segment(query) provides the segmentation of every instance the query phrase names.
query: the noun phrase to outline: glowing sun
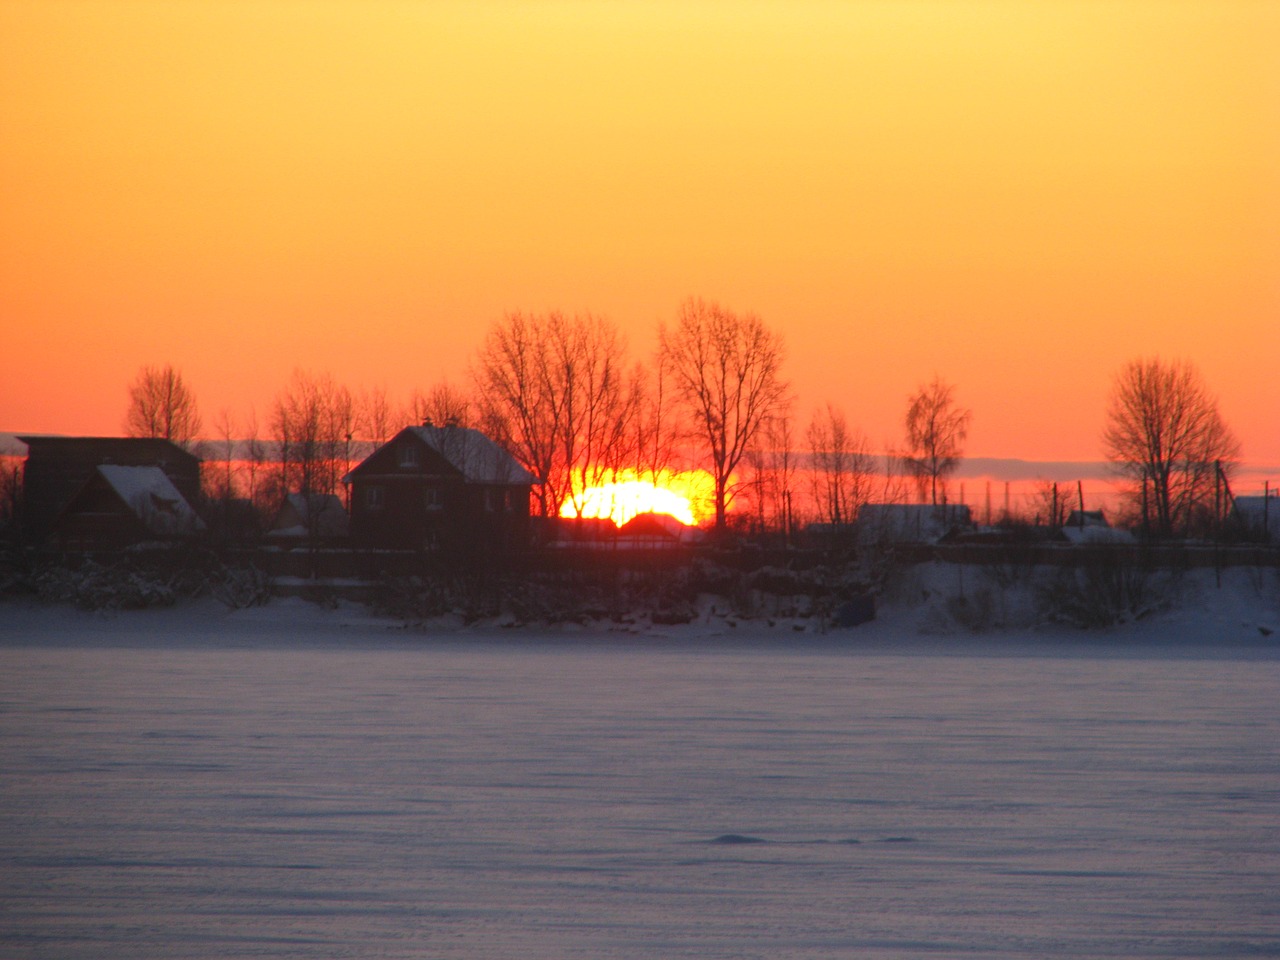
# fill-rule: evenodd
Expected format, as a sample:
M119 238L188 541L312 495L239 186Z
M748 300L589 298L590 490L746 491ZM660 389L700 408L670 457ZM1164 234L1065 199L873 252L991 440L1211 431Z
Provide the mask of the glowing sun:
M697 525L706 513L708 494L712 487L711 476L704 471L664 472L651 480L623 473L616 481L589 488L564 503L560 511L561 517L606 518L621 526L638 514L653 513L670 515L690 526Z

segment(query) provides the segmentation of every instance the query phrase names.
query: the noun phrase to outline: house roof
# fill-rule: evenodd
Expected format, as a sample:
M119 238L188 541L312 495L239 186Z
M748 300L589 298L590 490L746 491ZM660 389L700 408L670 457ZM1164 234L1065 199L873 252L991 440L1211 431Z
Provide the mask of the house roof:
M277 536L304 536L312 532L324 536L345 536L348 532L348 517L340 497L332 494L318 494L289 493L275 519L271 534Z
M505 449L486 435L474 429L451 424L443 426L415 426L406 429L447 460L462 473L466 482L501 485L521 485L538 483L537 479L520 465Z
M1237 516L1248 525L1274 535L1280 532L1280 496L1259 496L1249 495L1234 497L1234 508Z
M158 462L163 459L175 458L198 462L200 458L193 453L172 441L161 438L141 437L92 437L49 435L17 435L16 439L25 444L30 452L36 450L43 452L102 459L117 456L126 456Z
M967 505L961 504L934 505L930 504L868 504L861 505L856 524L862 538L882 538L895 541L926 543L938 540L954 527L970 525L971 514Z
M620 527L619 534L624 536L653 538L676 541L685 540L694 528L690 528L675 517L667 514L649 512L637 514Z
M160 467L141 466L99 465L96 469L98 474L126 506L152 533L169 535L193 532L204 529L205 525Z

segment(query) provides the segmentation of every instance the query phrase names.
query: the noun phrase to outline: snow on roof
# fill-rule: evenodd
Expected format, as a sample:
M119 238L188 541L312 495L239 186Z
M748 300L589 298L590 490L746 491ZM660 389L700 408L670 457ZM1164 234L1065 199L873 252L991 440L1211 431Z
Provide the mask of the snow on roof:
M928 543L936 541L954 527L971 525L971 515L967 504L868 504L860 506L857 523L860 538L864 540L875 539L900 542Z
M121 500L154 534L181 534L203 530L205 525L160 467L142 466L99 465L96 470Z
M470 428L451 424L443 426L420 426L406 428L446 459L462 473L466 482L501 485L517 485L534 484L539 481L526 470L501 446L481 432Z
M1280 536L1280 496L1260 496L1250 495L1234 497L1234 508L1237 516L1254 532L1267 534L1273 537Z
M349 519L341 498L332 494L318 494L289 493L286 497L276 518L270 536L305 536L313 532L322 536L345 536L349 529Z
M1060 531L1063 537L1071 543L1079 545L1096 544L1133 544L1135 539L1132 533L1126 530L1103 526L1087 524L1083 526L1063 526Z

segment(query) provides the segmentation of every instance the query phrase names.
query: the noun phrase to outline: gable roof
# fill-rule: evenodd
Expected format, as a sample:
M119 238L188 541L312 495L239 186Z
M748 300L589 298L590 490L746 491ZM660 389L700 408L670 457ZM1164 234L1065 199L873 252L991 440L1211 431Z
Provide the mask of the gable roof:
M503 486L530 486L541 482L524 468L500 445L479 431L455 425L437 426L425 425L406 427L364 459L343 478L344 484L360 478L380 478L394 463L390 458L390 448L403 446L404 438L410 438L428 449L460 474L464 483Z
M467 483L503 485L532 485L539 481L526 470L501 446L481 432L470 428L450 424L443 426L423 425L405 429L442 456L461 473Z
M190 533L205 529L205 525L162 469L154 466L123 466L110 464L97 466L97 473L126 506L152 533L166 535Z
M341 498L332 494L317 494L289 493L276 516L270 536L303 536L313 531L320 536L346 536L349 531L349 519Z
M27 446L29 456L53 456L91 460L98 462L132 462L132 465L158 464L169 462L199 463L200 457L168 439L147 437L94 437L51 435L19 435L15 438Z
M1280 497L1273 495L1263 496L1249 495L1235 497L1233 502L1236 516L1251 530L1274 537L1280 535Z
M934 505L930 504L867 503L859 508L857 526L861 540L878 539L903 543L925 543L936 542L953 528L971 525L970 507L963 504Z

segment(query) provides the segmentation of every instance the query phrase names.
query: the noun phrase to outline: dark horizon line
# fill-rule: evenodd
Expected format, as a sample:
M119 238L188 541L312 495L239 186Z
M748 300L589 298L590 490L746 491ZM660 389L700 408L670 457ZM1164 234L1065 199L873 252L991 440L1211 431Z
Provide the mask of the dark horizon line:
M1077 480L1117 480L1115 468L1111 462L1103 459L1075 460L1066 459L1038 460L1016 457L964 456L951 478L958 480L991 477L1010 482L1042 481L1053 482L1073 482ZM0 456L25 456L25 445L17 439L20 435L54 437L89 436L84 434L67 434L26 431L0 431ZM1250 473L1280 473L1280 464L1255 464L1243 459L1239 465ZM879 453L871 455L878 461L878 469L882 469L889 454ZM209 438L200 438L193 443L221 444L225 441ZM247 437L231 441L236 447L248 442ZM358 439L358 443L372 442Z

